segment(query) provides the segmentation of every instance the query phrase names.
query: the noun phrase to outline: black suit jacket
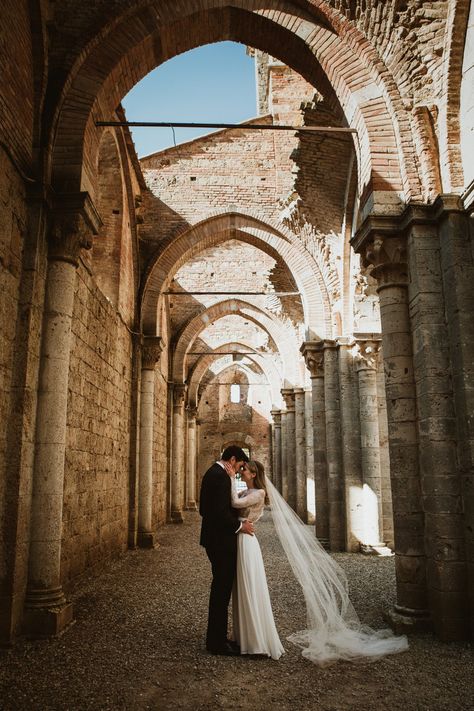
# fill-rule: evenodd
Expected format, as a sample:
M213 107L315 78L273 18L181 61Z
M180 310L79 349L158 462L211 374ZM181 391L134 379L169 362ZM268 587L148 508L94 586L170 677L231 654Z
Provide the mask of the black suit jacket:
M219 464L215 463L207 471L202 480L200 496L200 512L202 519L200 542L202 546L216 550L236 550L236 531L239 527L238 512L231 507L231 480L228 474Z

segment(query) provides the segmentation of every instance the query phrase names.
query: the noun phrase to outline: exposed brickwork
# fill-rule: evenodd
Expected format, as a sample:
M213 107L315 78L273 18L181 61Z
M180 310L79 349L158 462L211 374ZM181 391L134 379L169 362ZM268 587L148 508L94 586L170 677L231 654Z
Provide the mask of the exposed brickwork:
M198 410L200 459L198 475L202 477L208 466L219 457L223 447L233 443L250 449L250 455L263 463L268 472L270 465L269 437L270 435L269 424L271 404L267 386L258 384L261 379L258 374L251 371L246 375L238 367L231 366L217 373L203 388L201 402ZM241 383L241 400L239 404L230 403L230 387L232 383Z
M467 187L461 152L472 107L470 56L462 57L470 3L420 0L294 2L275 0L165 0L159 3L107 0L28 3L6 0L1 9L0 48L3 84L0 100L0 287L0 421L7 424L0 433L0 638L9 640L20 627L29 564L42 562L29 553L29 528L43 532L54 525L33 500L35 421L41 341L44 296L47 248L56 241L58 223L68 244L62 256L71 275L77 252L75 228L80 228L81 245L88 241L96 207L105 225L79 267L72 325L61 560L63 584L133 544L136 491L139 367L131 352L139 348L140 332L163 337L163 352L155 373L152 483L143 500L151 501L151 529L156 529L169 516L173 492L169 474L171 431L170 382L187 381L189 407L198 406L199 474L230 442L245 446L269 468L270 407L281 407L280 386L300 384L308 377L298 350L302 341L379 330L377 284L385 304L382 316L389 422L380 370L378 390L382 515L384 541L397 541L397 603L423 615L427 604L423 566L426 558L430 610L440 635L448 639L464 634L465 573L474 558L470 514L472 458L469 436L469 395L470 271L467 221L456 195L439 207L439 192L461 192ZM148 192L127 132L97 129L95 119L121 117L120 100L147 72L186 49L229 38L257 48L261 122L356 127L358 136L225 131L143 159ZM349 396L336 376L336 363L328 360L325 377L331 488L339 495L345 474L338 467L345 434L333 426L334 404ZM170 299L159 294L170 286L186 290L269 290L266 297ZM376 271L350 254L349 237L371 211L381 218L382 231L354 240ZM406 203L429 203L416 225L396 225L396 239L385 238L388 214L394 221ZM81 203L84 213L56 221L58 208ZM343 530L344 508L332 509L331 528ZM392 527L388 442L390 446L396 531ZM241 403L229 402L230 385L241 384ZM51 483L61 489L63 470L56 460ZM192 349L221 352L203 357L188 355ZM411 323L404 306L407 287L411 295ZM440 332L444 348L426 348ZM301 296L277 297L274 292L300 290ZM407 232L409 247L391 251ZM398 377L407 379L408 395L395 384ZM443 468L439 479L432 474L431 460ZM455 566L439 552L455 550ZM225 350L250 349L235 359ZM357 415L359 402L351 402L348 412Z
M29 12L29 3L25 0L7 0L2 3L0 29L0 64L2 68L2 89L0 99L0 140L9 150L26 173L30 173L33 148L33 129L35 118L34 76L36 71L41 72L41 67L34 64Z
M96 286L86 270L82 267L78 272L73 324L73 337L69 381L68 424L64 494L62 565L62 578L66 581L103 560L124 551L127 545L129 481L131 346L130 334Z

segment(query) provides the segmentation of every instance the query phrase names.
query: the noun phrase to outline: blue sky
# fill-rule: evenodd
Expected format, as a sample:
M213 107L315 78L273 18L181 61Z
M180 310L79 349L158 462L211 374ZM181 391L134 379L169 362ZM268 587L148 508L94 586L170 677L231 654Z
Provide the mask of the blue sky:
M158 121L238 123L257 116L254 58L247 56L245 45L229 42L221 42L195 49L171 59L150 73L131 90L122 101L129 121ZM133 128L132 133L139 158L173 145L172 129ZM175 129L176 142L181 143L210 132L209 129Z

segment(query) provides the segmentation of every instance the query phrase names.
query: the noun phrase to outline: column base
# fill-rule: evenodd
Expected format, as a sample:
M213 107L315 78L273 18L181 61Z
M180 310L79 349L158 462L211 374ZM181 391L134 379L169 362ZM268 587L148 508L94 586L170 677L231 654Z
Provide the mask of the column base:
M375 544L366 544L360 543L360 552L364 555L381 556L386 557L394 555L394 552L382 542Z
M65 603L60 606L52 608L26 607L23 622L23 630L27 636L35 638L46 638L61 635L69 626L75 622L73 618L73 603Z
M138 532L137 539L137 547L144 549L153 549L159 546L159 544L154 533L144 532Z
M330 542L328 538L318 538L319 543L321 544L326 551L329 551L330 549Z
M188 502L185 507L185 510L190 511L197 511L197 505L195 501L193 500L192 500Z
M416 610L395 605L394 608L383 612L383 618L397 634L403 634L417 631L426 632L432 631L433 627L431 617L428 610Z
M181 511L171 511L170 519L172 523L174 523L179 524L184 522L184 519Z

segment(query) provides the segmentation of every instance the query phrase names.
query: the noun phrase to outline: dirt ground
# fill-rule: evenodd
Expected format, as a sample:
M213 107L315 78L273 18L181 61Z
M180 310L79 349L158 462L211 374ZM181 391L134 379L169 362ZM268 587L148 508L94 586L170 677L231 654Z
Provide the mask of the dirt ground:
M280 660L251 657L228 658L209 655L204 648L210 569L205 553L198 545L200 516L187 513L184 525L166 525L159 533L160 547L150 551L131 551L99 574L80 580L70 594L75 606L76 622L58 640L36 641L20 640L12 649L0 651L0 709L28 711L150 710L183 709L190 711L248 709L252 711L381 711L467 711L474 708L474 654L470 644L443 644L427 633L410 636L410 651L371 663L338 663L321 669L305 659L285 637L306 625L302 595L275 536L268 512L257 529L265 561L275 618L286 652ZM337 553L336 557L349 576L352 600L362 620L375 627L383 627L382 610L394 604L394 559Z

